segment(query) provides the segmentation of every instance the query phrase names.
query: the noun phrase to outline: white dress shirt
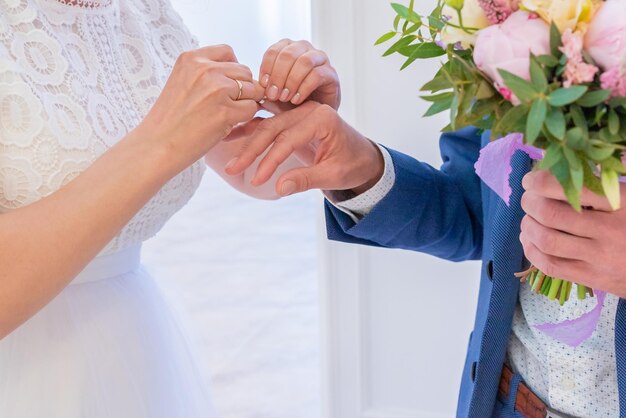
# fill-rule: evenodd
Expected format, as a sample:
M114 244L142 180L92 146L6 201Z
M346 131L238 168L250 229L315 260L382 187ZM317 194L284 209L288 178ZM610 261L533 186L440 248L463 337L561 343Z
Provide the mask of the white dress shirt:
M577 300L575 288L569 301L562 307L556 302L535 294L526 285L522 285L513 320L512 333L507 353L508 360L515 371L521 374L526 384L553 409L577 417L596 417L611 418L619 416L619 401L614 341L615 325L615 315L619 298L613 295L607 295L601 318L595 333L578 347L572 348L554 340L537 330L534 325L559 322L575 318L592 309L596 302L595 298L582 301ZM385 161L384 174L378 183L365 193L342 202L340 194L327 195L333 205L349 215L356 223L370 212L378 203L385 198L395 183L395 172L390 154L384 147L380 147Z

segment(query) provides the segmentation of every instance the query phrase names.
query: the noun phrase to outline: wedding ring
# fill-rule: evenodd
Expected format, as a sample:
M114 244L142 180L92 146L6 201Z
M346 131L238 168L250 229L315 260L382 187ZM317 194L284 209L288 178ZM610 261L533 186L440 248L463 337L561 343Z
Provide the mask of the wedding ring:
M241 98L243 94L244 85L243 84L240 80L235 80L239 88L238 97L237 95L236 101L239 101Z

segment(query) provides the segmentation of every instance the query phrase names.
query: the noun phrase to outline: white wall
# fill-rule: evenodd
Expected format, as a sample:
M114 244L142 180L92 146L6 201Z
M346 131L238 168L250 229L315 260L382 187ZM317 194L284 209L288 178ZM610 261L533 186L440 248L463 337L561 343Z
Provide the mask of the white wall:
M423 255L399 251L378 250L332 243L323 245L325 267L322 276L323 331L325 360L324 403L323 417L331 418L363 418L446 417L454 415L458 388L468 338L473 322L478 283L478 265L474 263L454 264ZM342 78L345 95L343 115L370 138L415 156L436 166L440 164L437 139L439 129L446 124L446 116L422 120L427 105L418 99L419 89L434 73L437 63L419 63L400 73L401 58L381 58L383 48L372 46L378 37L392 28L393 12L386 0L316 0L314 4L313 23L314 40L329 53Z

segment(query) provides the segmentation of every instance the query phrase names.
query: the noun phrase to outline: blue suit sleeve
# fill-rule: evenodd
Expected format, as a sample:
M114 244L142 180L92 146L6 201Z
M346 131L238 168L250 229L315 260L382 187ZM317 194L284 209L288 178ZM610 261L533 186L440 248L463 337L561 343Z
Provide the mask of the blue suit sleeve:
M481 144L480 134L476 129L470 128L453 133L442 134L440 145L443 164L440 170L398 152L390 150L394 163L396 181L391 191L366 217L356 223L347 215L326 201L327 236L332 240L382 247L406 249L422 252L453 261L479 259L482 252L483 226L481 188L480 180L473 169L478 156Z

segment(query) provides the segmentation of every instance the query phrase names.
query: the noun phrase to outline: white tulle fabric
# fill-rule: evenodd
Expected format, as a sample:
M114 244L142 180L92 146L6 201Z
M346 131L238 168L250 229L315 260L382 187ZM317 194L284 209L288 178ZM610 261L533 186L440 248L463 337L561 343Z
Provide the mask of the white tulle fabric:
M159 95L178 55L196 44L167 0L33 0L0 0L0 214L19 209L54 192L77 176L141 121ZM187 202L199 184L205 165L200 161L169 182L63 292L28 322L0 341L0 417L23 418L133 418L214 417L206 388L179 326L147 272L139 266L139 243L153 236L173 214Z

